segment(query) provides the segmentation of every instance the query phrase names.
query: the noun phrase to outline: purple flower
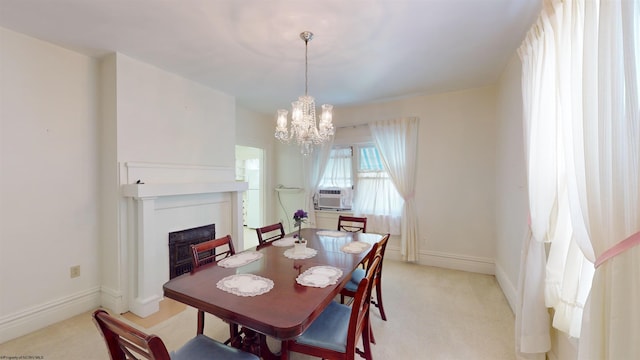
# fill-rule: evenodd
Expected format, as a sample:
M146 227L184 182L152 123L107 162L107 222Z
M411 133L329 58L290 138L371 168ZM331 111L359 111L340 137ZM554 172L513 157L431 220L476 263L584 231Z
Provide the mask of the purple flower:
M301 219L306 219L308 216L307 212L301 209L298 209L294 214L293 218L296 222L301 221L303 220Z

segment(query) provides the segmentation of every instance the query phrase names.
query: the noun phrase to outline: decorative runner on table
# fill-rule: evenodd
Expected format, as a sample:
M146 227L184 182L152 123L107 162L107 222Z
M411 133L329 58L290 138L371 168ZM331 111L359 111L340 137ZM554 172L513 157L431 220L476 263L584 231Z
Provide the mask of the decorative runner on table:
M293 246L294 244L295 239L292 237L286 237L281 239L273 241L272 244L273 246L282 247L286 247Z
M296 281L298 284L306 286L323 288L329 285L337 284L338 279L342 276L343 272L342 270L334 267L328 266L315 266L308 269L297 277Z
M218 289L240 296L257 296L268 292L273 288L274 284L272 280L252 274L235 274L226 277L218 281L216 285Z
M284 251L284 256L291 259L306 259L314 257L317 253L317 250L308 247L304 249L304 252L300 253L296 253L294 248L290 248Z
M259 252L253 251L245 251L218 261L218 266L226 268L233 268L242 266L252 262L261 258L262 258L263 254Z
M371 246L369 243L359 241L355 241L347 244L342 247L341 251L348 253L355 254L363 253L362 252L367 249Z
M322 236L339 237L343 237L347 236L348 233L346 232L337 231L325 230L321 230L316 233L317 235Z

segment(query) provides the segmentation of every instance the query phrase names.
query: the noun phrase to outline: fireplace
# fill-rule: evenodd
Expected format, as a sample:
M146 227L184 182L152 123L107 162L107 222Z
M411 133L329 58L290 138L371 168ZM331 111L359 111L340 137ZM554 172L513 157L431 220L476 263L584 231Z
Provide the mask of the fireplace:
M168 233L169 240L168 244L169 248L169 263L170 279L183 274L192 270L191 250L190 245L199 243L216 238L215 237L215 223L203 226Z

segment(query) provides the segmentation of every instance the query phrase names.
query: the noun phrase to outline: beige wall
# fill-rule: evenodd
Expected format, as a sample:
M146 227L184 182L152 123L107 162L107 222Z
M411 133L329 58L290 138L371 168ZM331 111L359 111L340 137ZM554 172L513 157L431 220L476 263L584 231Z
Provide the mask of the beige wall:
M416 197L419 229L419 263L493 274L495 251L495 147L497 130L496 113L496 91L495 86L450 93L415 97L393 101L353 107L336 107L334 115L336 126L352 125L407 116L418 116L420 120ZM295 147L291 146L278 153L279 162L296 165ZM286 184L296 178L281 168L276 181ZM399 257L399 242L392 238L388 250L391 256Z
M100 280L100 262L98 258L99 191L98 186L98 116L97 112L98 64L95 60L44 42L0 28L0 237L0 342L97 306L99 302ZM81 265L81 277L70 279L70 266Z

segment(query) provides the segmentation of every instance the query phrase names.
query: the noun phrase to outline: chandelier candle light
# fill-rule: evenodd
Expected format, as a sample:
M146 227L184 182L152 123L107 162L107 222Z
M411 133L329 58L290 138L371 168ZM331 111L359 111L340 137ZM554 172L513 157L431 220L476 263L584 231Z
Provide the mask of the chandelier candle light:
M332 122L332 112L333 106L328 104L322 105L322 114L320 118L319 129L316 125L316 120L315 101L313 97L308 95L308 43L313 37L313 32L305 31L300 34L300 38L305 42L305 92L304 96L300 96L297 101L292 102L291 123L291 129L289 133L287 122L288 111L283 109L277 110L277 121L275 137L282 142L290 142L293 138L301 148L301 152L304 156L308 156L313 150L313 145L321 144L330 140L333 136L335 132Z

